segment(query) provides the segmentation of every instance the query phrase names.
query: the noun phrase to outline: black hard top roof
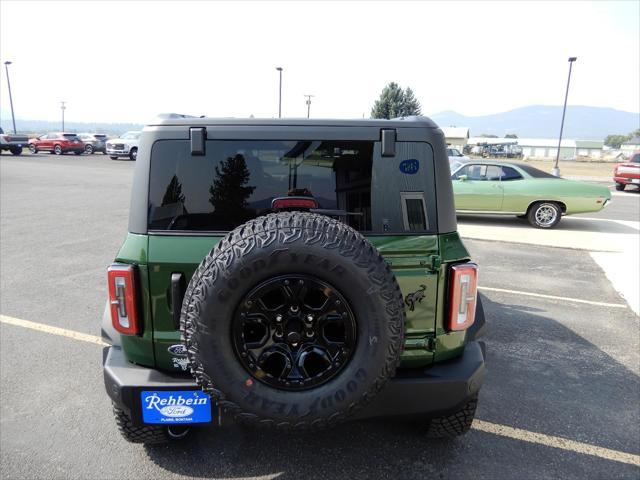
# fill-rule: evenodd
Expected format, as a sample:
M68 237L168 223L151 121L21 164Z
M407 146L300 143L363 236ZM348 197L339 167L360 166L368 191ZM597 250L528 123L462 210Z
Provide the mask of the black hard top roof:
M439 128L437 124L427 117L416 116L392 119L391 120L381 119L317 119L295 118L274 119L252 118L223 118L199 117L177 114L161 114L149 123L148 126L205 126L226 125L249 126L303 126L344 127L369 127L392 128Z

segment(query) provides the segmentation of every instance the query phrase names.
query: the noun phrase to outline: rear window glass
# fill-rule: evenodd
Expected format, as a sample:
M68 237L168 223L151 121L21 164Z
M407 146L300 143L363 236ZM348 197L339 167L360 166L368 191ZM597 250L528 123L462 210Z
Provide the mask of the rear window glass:
M148 230L228 231L255 217L272 212L273 199L295 196L315 198L319 210L339 218L360 231L371 231L371 182L373 142L317 141L267 141L214 140L206 142L206 156L191 156L189 141L158 141L153 145L150 172Z
M554 176L549 173L542 171L531 166L526 164L518 164L519 169L520 168L532 177L537 178L547 178L558 179L559 177Z

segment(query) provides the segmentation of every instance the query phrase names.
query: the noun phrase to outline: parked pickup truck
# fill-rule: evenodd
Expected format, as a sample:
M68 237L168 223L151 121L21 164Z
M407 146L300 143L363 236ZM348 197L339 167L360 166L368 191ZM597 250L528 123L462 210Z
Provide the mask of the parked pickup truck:
M9 134L5 134L2 128L0 128L0 151L8 150L14 155L20 155L22 152L24 146L28 146L28 137L25 135Z
M621 191L625 189L626 185L635 185L640 187L640 151L634 153L628 161L617 165L614 170L614 179L616 186L616 190Z

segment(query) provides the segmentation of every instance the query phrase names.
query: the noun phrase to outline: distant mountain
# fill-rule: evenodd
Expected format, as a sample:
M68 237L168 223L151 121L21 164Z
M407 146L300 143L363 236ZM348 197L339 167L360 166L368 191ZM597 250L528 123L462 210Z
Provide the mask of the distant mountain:
M143 125L128 123L85 122L65 122L65 130L69 132L77 132L104 133L112 135L118 135L131 130L141 130ZM61 125L60 121L55 122L38 120L32 120L16 119L16 130L21 133L42 133L60 131ZM9 132L13 130L12 123L10 115L8 116L3 112L1 123L2 128L5 132Z
M524 107L501 113L482 116L466 116L450 111L429 115L439 126L444 127L452 126L463 127L469 127L471 136L478 136L482 134L493 134L501 137L508 133L516 133L519 137L538 138L553 138L558 136L562 115L562 106L550 106L537 105ZM583 106L567 106L563 136L567 138L602 140L609 134L626 134L640 127L640 113L633 113L607 108Z

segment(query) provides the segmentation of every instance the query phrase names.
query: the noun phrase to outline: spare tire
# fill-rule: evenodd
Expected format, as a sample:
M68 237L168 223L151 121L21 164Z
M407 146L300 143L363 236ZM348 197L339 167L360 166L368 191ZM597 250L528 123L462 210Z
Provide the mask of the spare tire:
M203 260L191 279L182 305L181 330L193 376L204 391L217 399L224 412L245 423L291 428L323 427L334 424L353 414L369 402L395 372L403 346L405 313L400 289L392 272L375 247L350 226L325 216L301 212L281 212L251 220L228 234Z

